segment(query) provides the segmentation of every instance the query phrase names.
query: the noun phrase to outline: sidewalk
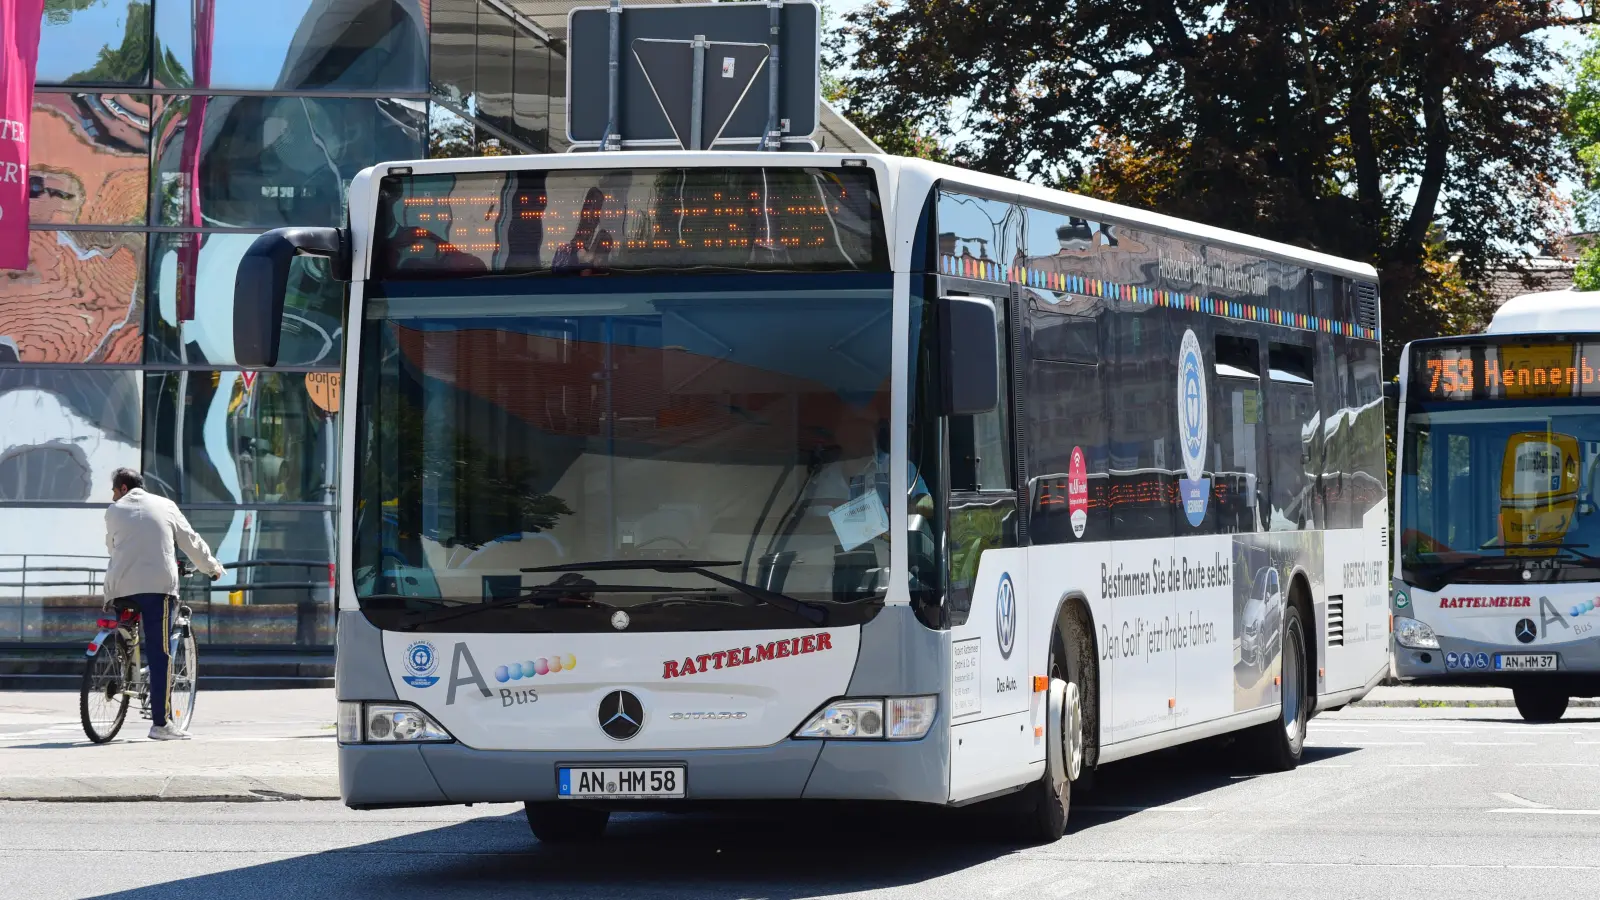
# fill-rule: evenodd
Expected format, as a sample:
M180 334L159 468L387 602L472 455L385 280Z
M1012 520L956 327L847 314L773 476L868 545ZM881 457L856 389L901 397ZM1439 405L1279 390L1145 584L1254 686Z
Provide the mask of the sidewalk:
M154 742L146 737L150 724L131 706L121 733L108 745L88 743L80 724L77 692L0 692L0 800L103 801L164 800L260 801L282 799L337 799L338 791L334 733L334 697L331 689L263 691L200 691L195 712L194 738L188 741Z
M89 744L80 727L76 692L0 692L0 800L39 800L69 802L157 800L246 802L292 799L338 799L334 728L334 700L331 688L263 691L201 691L196 710L195 738L180 742L152 742L145 737L150 725L133 711L117 739L106 745ZM1397 687L1380 687L1351 707L1425 708L1430 707L1513 707L1510 690L1487 688ZM1573 700L1573 707L1600 707L1600 699Z

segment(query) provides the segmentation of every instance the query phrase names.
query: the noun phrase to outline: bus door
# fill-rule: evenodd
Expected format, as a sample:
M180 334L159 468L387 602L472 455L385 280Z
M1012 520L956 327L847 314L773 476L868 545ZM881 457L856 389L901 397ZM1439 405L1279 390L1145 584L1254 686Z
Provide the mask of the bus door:
M956 739L952 741L951 799L973 797L1016 782L1016 774L1030 763L1034 738L1030 708L1032 693L1029 660L1026 554L1020 549L1022 527L1012 397L1015 390L1011 300L1004 295L990 295L998 313L995 339L999 348L1001 396L995 410L978 415L950 417L947 422L949 488L947 517L948 601L951 612L954 666L968 677L952 679L951 719Z

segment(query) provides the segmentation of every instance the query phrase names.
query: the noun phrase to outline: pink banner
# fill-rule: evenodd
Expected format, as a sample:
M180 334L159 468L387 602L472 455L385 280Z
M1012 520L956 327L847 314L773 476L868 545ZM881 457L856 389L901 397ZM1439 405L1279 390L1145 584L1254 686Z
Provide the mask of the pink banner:
M43 7L43 0L0 0L0 268L26 270L29 261L28 204L28 138Z

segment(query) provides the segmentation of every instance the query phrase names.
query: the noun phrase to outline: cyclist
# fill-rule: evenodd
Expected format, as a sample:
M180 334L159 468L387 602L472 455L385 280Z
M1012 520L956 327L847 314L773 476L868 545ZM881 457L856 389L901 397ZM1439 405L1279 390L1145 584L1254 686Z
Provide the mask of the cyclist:
M225 574L225 569L211 554L210 548L171 501L144 491L142 475L129 468L118 468L112 475L112 503L106 511L106 542L110 558L105 579L105 595L115 605L136 607L143 623L143 641L149 674L152 727L148 736L153 740L181 740L189 737L184 727L170 725L167 720L171 689L168 645L170 619L178 590L178 571L174 545L179 546L195 565L214 580Z

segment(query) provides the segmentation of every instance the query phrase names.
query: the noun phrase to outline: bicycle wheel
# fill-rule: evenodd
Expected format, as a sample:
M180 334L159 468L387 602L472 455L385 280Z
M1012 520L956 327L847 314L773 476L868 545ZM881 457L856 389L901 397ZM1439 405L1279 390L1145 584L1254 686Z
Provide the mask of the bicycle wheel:
M197 692L197 647L192 632L181 626L174 631L169 664L172 688L168 710L169 723L186 731L191 723Z
M87 737L96 744L108 742L114 738L123 725L129 703L127 691L129 680L127 650L120 634L113 632L99 648L94 656L87 659L80 689L80 719Z

